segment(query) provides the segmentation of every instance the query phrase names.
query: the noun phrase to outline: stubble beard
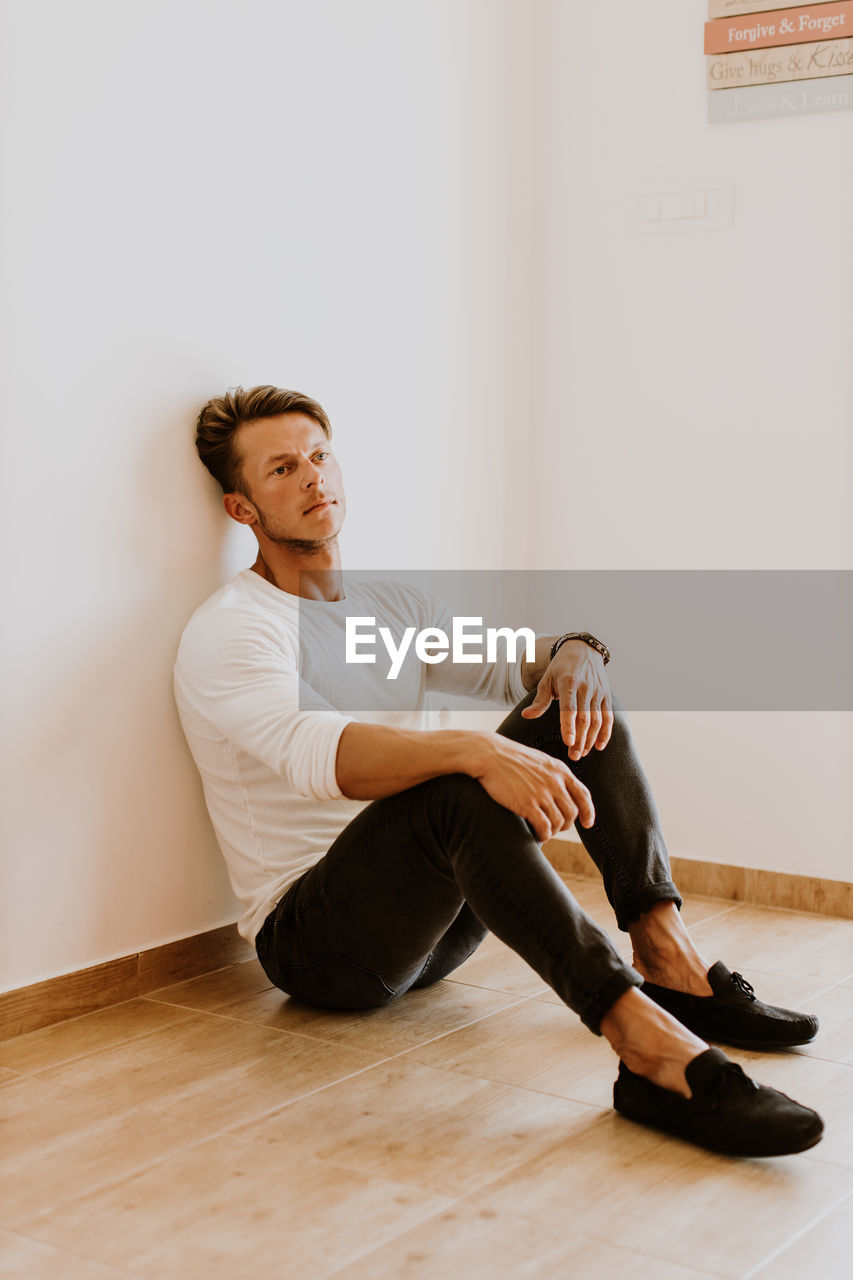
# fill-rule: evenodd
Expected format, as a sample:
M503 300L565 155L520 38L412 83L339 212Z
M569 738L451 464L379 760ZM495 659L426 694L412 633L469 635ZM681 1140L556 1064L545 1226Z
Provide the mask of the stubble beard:
M258 516L258 522L263 533L270 542L291 552L298 555L311 556L326 550L337 542L338 536L337 532L321 539L303 539L291 538L277 530L270 522L262 510L255 503Z

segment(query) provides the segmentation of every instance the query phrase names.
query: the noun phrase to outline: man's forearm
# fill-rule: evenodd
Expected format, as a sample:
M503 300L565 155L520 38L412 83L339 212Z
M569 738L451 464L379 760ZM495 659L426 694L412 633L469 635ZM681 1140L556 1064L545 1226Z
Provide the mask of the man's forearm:
M344 728L339 742L336 759L336 779L345 796L356 799L375 799L390 795L438 776L459 772L478 777L483 767L488 735L476 731L456 730L423 731L419 730L399 730L383 726L352 722ZM557 636L537 637L534 663L523 661L521 671L522 682L529 692L535 689L550 660L550 650Z
M460 772L476 776L481 769L485 750L483 739L491 736L477 731L455 730L400 730L383 726L352 722L344 728L339 741L336 759L336 778L344 796L355 799L375 799L394 794L435 777Z
M526 820L530 829L540 841L567 829L578 815L584 826L591 826L596 818L588 790L575 778L565 763L546 753L496 733L476 731L410 731L352 722L345 726L340 738L336 761L336 777L344 795L352 799L378 800L443 775L463 773L477 779L492 799Z

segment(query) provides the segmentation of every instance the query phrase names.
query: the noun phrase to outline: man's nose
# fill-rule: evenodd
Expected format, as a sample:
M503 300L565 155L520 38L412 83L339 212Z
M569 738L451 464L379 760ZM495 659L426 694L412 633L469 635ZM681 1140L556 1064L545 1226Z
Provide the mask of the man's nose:
M303 484L307 489L314 485L323 485L325 482L325 477L321 469L310 460L306 464L303 474Z

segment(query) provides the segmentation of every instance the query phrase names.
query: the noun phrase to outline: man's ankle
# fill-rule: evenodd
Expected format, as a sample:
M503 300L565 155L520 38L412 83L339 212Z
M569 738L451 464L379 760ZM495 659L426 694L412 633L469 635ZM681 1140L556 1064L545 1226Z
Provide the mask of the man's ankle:
M684 993L697 996L711 996L713 992L707 977L708 966L700 959L693 959L676 950L668 955L658 954L651 964L647 955L641 955L635 950L633 954L632 965L646 981Z
M687 1097L692 1096L684 1074L687 1064L707 1048L707 1044L658 1007L636 988L631 988L618 999L601 1021L600 1030L629 1070L648 1079L659 1086Z
M713 994L707 976L709 965L694 945L674 903L658 903L628 927L633 946L633 966L648 981L693 995L704 996Z

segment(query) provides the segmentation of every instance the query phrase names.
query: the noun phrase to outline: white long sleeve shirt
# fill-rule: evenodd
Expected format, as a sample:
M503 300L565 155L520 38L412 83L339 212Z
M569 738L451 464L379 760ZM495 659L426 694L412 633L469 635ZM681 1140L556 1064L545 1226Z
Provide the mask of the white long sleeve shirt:
M515 703L525 695L519 661L510 664L501 648L496 662L462 666L448 662L427 666L410 649L396 680L387 680L389 661L380 647L375 664L343 665L346 616L370 616L399 638L404 626L438 627L450 634L451 614L427 595L397 583L346 584L344 600L311 601L280 590L248 568L197 608L183 633L174 670L175 695L182 726L203 783L206 804L227 865L232 888L243 909L237 928L252 943L267 915L293 881L322 857L341 830L368 803L343 796L334 769L342 729L354 719L406 728L426 728L425 696L432 687L502 703Z

